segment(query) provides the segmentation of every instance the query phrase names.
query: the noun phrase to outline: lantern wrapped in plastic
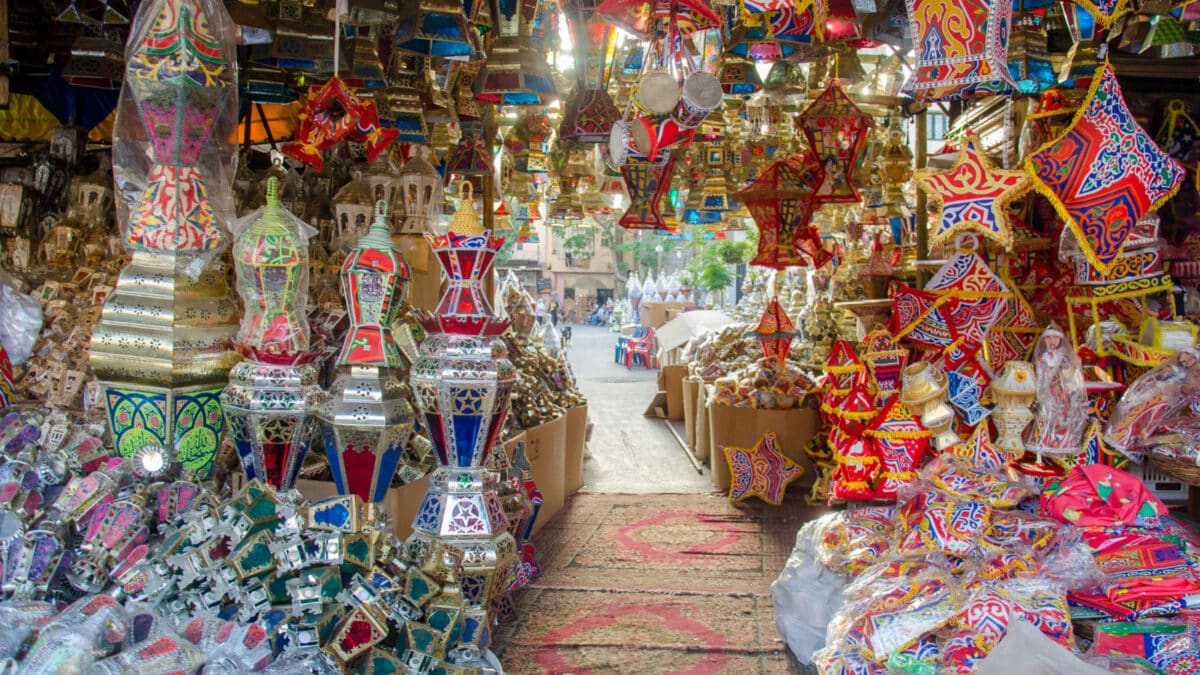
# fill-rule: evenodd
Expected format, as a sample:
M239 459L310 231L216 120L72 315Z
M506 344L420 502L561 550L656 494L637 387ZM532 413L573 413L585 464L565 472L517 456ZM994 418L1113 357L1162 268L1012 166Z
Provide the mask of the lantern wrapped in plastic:
M234 252L235 269L243 298L243 319L237 347L248 358L230 371L230 382L221 393L221 402L228 420L229 431L248 479L262 479L277 487L290 488L296 480L315 431L314 409L325 398L317 383L318 373L311 361L314 355L308 348L311 340L305 310L308 293L308 240L316 231L287 211L278 202L276 178L268 180L266 207L242 220L250 224L238 234Z
M413 432L414 414L399 375L405 364L392 334L392 324L402 302L410 276L408 265L388 234L386 201L378 201L372 228L347 258L342 267L341 282L351 324L337 361L339 372L330 392L330 397L317 412L329 462L339 494L354 494L369 502L382 501L403 459L405 448Z
M1037 394L1036 383L1032 364L1026 361L1013 360L1006 363L1000 374L991 384L991 392L996 404L992 416L998 435L993 445L1000 450L1011 455L1023 455L1025 451L1022 434L1027 425L1033 420L1034 416L1030 408Z
M147 443L171 449L186 468L206 478L211 468L224 422L218 395L238 357L229 347L237 315L220 265L209 265L228 242L220 224L234 219L232 183L237 148L230 143L237 123L235 29L222 3L215 0L153 0L142 3L128 42L125 79L117 112L113 152L118 221L124 223L124 245L133 257L109 295L89 346L91 365L104 387L113 441L121 455L130 456Z
M637 156L629 156L619 168L629 193L630 205L618 221L619 225L627 229L667 229L667 224L662 213L662 203L671 186L676 158L673 150L667 150L652 158Z

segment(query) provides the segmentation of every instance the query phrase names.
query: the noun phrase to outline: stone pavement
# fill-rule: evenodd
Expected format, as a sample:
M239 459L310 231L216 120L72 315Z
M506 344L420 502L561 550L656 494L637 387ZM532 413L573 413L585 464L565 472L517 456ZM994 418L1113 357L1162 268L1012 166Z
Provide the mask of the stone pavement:
M635 365L631 371L613 361L617 334L600 327L572 325L573 343L566 350L580 387L589 402L589 417L594 427L588 447L591 457L585 461L585 491L615 493L699 493L712 491L713 487L708 477L698 474L681 447L662 420L642 416L657 391L657 371Z

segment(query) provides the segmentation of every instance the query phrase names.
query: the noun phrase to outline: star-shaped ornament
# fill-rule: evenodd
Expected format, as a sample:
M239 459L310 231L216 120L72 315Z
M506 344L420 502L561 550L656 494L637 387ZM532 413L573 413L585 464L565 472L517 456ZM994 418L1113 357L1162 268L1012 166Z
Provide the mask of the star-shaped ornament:
M960 232L973 231L1008 248L1012 247L1013 237L1008 208L1011 202L1028 190L1033 182L1024 171L995 169L990 159L978 149L977 138L968 133L959 152L958 162L950 169L945 171L920 170L915 173L914 181L939 207L938 226L930 235L932 243L949 244Z
M769 504L778 506L782 501L788 485L803 474L803 468L779 452L775 433L767 431L753 448L723 447L732 477L728 498L732 502L740 502L754 495Z

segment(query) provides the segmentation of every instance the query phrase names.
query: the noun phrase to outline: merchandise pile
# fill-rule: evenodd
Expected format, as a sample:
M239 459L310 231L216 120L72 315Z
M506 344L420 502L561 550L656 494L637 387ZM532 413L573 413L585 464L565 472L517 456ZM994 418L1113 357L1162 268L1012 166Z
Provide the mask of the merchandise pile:
M338 672L360 667L377 672L474 672L494 667L484 656L490 630L487 613L465 603L461 553L420 534L399 542L383 510L351 494L308 503L298 494L252 480L225 497L210 483L175 478L182 468L149 451L129 460L110 456L96 437L58 423L45 407L8 412L0 422L0 474L8 488L0 528L5 533L1 612L6 628L3 655L31 673L137 670L289 673ZM527 520L531 511L523 491L509 489L505 507ZM504 485L521 486L520 471Z

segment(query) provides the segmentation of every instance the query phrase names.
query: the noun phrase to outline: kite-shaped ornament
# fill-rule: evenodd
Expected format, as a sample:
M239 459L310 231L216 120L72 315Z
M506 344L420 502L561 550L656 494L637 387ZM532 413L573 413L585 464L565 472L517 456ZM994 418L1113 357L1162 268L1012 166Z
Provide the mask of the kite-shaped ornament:
M1063 135L1044 146L1026 159L1026 169L1033 178L1035 188L1050 200L1074 234L1087 261L1103 274L1109 274L1127 239L1143 215L1162 206L1174 193L1184 178L1186 169L1159 147L1137 122L1126 105L1113 70L1107 63L1094 77L1086 100Z

